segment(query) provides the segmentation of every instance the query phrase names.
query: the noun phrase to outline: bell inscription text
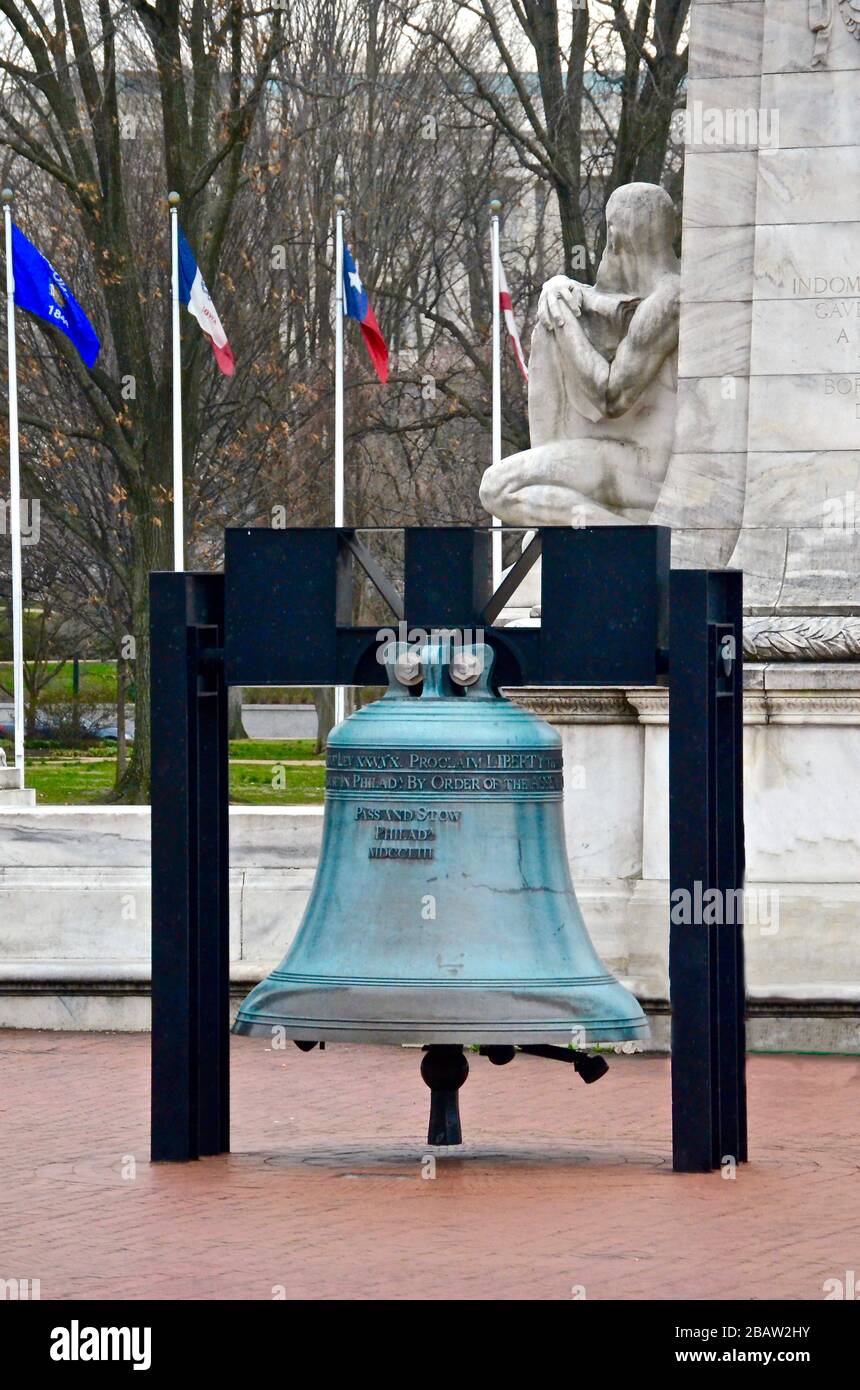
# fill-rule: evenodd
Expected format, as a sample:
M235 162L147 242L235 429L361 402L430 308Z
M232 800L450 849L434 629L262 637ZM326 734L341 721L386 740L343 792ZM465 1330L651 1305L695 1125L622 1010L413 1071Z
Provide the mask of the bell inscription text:
M353 792L400 794L442 794L477 793L502 796L514 794L561 794L563 774L561 752L501 749L465 750L434 748L430 749L348 750L330 749L327 761L326 786L328 793Z

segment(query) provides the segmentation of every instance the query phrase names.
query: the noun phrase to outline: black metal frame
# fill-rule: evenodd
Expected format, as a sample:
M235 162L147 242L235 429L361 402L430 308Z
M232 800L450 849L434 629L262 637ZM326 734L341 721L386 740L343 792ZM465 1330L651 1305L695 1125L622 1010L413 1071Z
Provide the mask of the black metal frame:
M403 598L351 528L236 529L226 533L225 570L220 574L158 573L151 576L152 747L152 1159L182 1161L229 1150L229 975L227 689L231 685L318 685L379 683L378 630L352 626L352 595L358 567L370 577L398 620L413 628L479 629L495 650L498 682L506 686L670 685L670 895L742 888L744 864L742 781L742 575L735 571L670 570L667 528L620 527L541 528L496 595L490 591L490 530L467 528L406 528ZM745 1009L742 924L670 925L673 1163L678 1171L710 1171L727 1159L746 1160ZM494 627L495 618L540 554L542 563L540 627L515 629Z

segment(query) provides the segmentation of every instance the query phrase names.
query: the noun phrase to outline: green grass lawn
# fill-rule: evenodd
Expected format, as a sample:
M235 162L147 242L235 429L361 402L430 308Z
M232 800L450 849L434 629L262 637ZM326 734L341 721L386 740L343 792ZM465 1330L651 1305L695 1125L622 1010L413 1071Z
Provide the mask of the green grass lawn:
M323 799L325 768L322 758L306 764L296 760L314 758L314 746L311 740L279 741L249 741L231 742L230 791L232 804L260 805L321 804ZM100 804L107 800L115 779L115 756L102 756L104 748L96 748L95 755L89 749L82 755L72 749L34 750L27 759L26 783L36 791L38 805ZM263 761L241 761L242 758Z
M231 759L282 761L300 759L311 759L317 757L315 741L311 739L281 740L230 740L229 751Z
M42 761L34 757L27 760L25 777L27 786L35 789L37 804L54 805L90 804L103 802L114 783L115 773L115 758L105 758L88 762L62 763L55 760Z
M250 765L230 762L230 798L232 804L263 805L321 804L324 796L325 768L323 762L292 767L287 763L267 765Z

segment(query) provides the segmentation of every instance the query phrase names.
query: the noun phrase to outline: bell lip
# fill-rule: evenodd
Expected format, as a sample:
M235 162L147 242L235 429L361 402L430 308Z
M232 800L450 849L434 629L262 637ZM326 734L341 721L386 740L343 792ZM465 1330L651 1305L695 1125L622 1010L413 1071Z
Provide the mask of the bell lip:
M647 1041L650 1037L650 1027L644 1015L627 1019L583 1024L555 1021L503 1025L481 1024L397 1023L383 1025L377 1020L362 1023L354 1020L338 1025L331 1021L293 1020L271 1016L267 1019L243 1017L239 1015L230 1030L236 1036L265 1037L271 1040L274 1028L284 1029L287 1041L315 1041L393 1045L429 1045L448 1044L468 1046L501 1044L522 1045L539 1042L568 1045L576 1032L576 1046L631 1041Z

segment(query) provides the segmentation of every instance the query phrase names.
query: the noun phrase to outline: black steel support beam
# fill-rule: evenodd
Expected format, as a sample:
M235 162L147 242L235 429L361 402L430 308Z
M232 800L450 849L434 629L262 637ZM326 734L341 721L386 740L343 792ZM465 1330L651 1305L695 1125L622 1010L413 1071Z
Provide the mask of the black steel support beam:
M227 692L223 671L224 617L224 575L155 573L151 577L152 748L152 1160L184 1161L229 1150L229 967Z
M486 606L482 615L483 621L489 625L494 623L516 591L525 579L539 559L542 551L542 541L541 532L537 530L519 557L502 580Z
M423 629L440 628L472 629L482 627L482 616L491 596L491 538L489 530L464 527L419 527L405 529L404 605L407 623Z
M671 573L669 758L670 762L670 992L672 1011L672 1080L673 1164L678 1171L709 1171L724 1162L747 1160L745 1069L745 997L741 895L744 874L742 772L742 574L734 572L678 571Z
M541 627L541 681L548 685L655 684L660 674L661 651L665 646L667 629L670 530L654 526L572 528L542 528Z
M405 610L402 598L388 576L355 533L348 531L342 534L344 543L390 608L397 622L405 618Z
M373 633L351 625L355 565L359 563L409 630L455 629L485 634L498 652L497 670L501 684L593 685L657 683L664 673L668 603L669 530L658 527L623 526L600 528L541 527L497 595L490 595L490 528L405 528L404 600L351 528L228 529L225 550L226 598L226 670L229 685L317 685L374 683ZM542 616L539 630L493 628L500 606L540 554L542 558Z

